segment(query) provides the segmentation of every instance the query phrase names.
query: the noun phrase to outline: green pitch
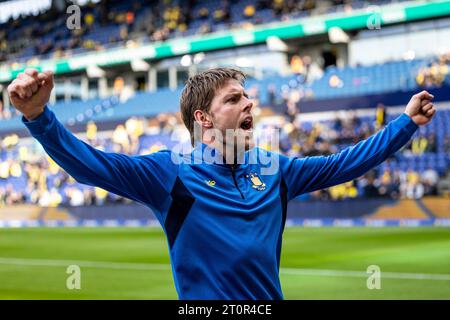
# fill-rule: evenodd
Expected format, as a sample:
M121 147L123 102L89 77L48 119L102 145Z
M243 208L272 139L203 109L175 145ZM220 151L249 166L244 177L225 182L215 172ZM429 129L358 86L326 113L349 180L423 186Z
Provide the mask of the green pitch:
M0 229L0 299L176 299L165 236L159 228L66 228L40 229ZM285 299L450 299L450 228L287 228L284 235L281 278ZM65 281L70 276L66 271L69 264L78 264L81 270L81 290L68 290ZM368 290L366 269L370 265L378 265L381 270L381 290Z

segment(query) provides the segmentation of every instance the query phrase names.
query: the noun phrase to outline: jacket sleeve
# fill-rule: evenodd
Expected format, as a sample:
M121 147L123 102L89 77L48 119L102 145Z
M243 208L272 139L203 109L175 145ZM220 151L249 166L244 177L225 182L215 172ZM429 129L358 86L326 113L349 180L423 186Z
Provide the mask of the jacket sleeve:
M41 144L46 152L52 159L78 182L93 186L97 186L114 193L149 206L161 212L168 203L171 189L177 176L178 167L172 160L172 155L170 151L161 151L153 154L140 156L130 156L123 154L103 152L94 148L76 137L63 126L57 119L54 113L46 106L43 113L36 119L29 121L22 116L22 121L36 140Z
M369 138L330 156L320 156L301 158L280 156L280 164L282 173L288 189L288 198L291 199L305 193L325 188L352 180L360 176L381 163L405 145L410 139L418 127L407 114L404 113L397 118L389 123L385 128Z

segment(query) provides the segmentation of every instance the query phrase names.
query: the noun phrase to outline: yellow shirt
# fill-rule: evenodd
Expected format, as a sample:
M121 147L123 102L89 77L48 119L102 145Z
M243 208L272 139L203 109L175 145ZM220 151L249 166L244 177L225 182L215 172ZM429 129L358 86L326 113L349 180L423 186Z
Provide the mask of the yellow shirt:
M97 136L97 127L95 123L91 121L91 122L88 123L87 126L86 134L88 139L91 140L95 140Z
M95 187L95 196L99 199L105 199L107 197L108 191L105 190L101 188L97 187Z

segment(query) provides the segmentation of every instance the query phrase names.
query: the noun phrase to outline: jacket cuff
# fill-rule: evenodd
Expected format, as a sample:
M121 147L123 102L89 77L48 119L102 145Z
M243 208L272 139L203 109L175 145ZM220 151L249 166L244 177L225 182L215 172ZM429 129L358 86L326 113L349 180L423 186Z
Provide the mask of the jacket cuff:
M33 136L37 135L41 135L48 131L54 121L54 114L46 105L42 114L40 115L35 119L31 121L27 120L23 115L21 120L28 129Z
M411 134L413 134L419 127L412 119L410 116L405 113L402 113L396 120L397 124L406 131Z

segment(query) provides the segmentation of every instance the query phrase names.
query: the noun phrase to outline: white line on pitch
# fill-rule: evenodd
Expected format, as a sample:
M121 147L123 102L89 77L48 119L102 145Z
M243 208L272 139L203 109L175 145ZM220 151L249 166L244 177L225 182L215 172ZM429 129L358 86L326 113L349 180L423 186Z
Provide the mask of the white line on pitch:
M37 266L64 267L71 265L77 265L81 267L107 269L145 270L171 270L170 264L131 263L92 261L62 260L46 259L34 259L12 258L0 257L0 265ZM291 268L282 268L280 272L287 275L310 276L345 277L359 277L366 278L370 275L363 271L339 270L315 269ZM450 281L450 274L433 274L413 273L385 272L381 271L381 278L417 280L427 280Z
M161 264L127 263L113 262L91 261L62 260L44 259L33 259L11 258L6 258L0 257L0 264L9 265L36 266L66 267L70 265L77 265L81 267L93 268L108 269L117 269L140 270L170 270L171 268L169 264Z
M291 275L297 275L301 276L305 275L316 276L325 276L348 277L361 277L366 278L371 275L363 271L337 270L315 269L311 269L283 268L280 273ZM420 280L431 280L446 281L450 281L450 274L433 274L411 273L389 272L383 272L382 270L380 276L383 278L397 279Z

